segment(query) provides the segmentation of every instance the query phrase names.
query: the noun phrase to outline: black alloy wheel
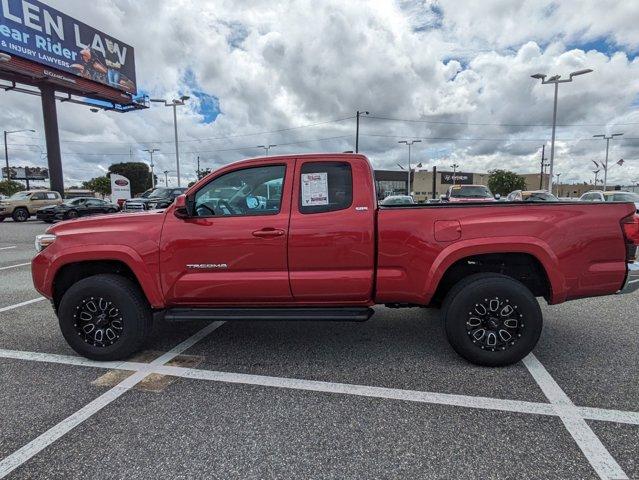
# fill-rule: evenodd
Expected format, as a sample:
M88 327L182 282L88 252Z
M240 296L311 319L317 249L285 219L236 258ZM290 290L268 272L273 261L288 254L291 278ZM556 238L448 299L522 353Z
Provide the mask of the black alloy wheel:
M113 274L99 274L80 280L74 284L64 293L57 312L60 326L63 335L71 347L79 354L95 360L123 360L138 351L150 332L152 321L152 311L146 299L137 285L127 278Z
M541 334L543 320L539 303L527 287L517 280L501 274L484 273L472 275L456 284L447 295L443 308L444 324L447 337L452 347L460 356L473 363L485 366L506 366L521 360L533 350Z

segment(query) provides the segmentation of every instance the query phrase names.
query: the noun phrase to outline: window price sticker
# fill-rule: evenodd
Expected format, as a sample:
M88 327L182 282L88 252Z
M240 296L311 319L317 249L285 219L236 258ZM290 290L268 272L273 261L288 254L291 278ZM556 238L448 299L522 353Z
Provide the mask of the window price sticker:
M302 192L302 206L329 205L327 174L326 172L319 172L315 173L301 174Z

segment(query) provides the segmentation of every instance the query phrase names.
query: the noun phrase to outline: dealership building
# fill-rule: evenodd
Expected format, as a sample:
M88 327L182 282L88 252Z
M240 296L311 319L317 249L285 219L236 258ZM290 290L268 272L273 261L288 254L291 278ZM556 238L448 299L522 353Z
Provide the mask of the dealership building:
M453 183L459 185L469 184L488 185L489 173L461 172L442 171L421 170L411 173L411 188L413 197L419 202L445 194ZM407 171L382 170L375 170L375 179L377 194L380 199L390 195L406 194L408 175ZM541 184L540 173L535 174L525 174L521 175L526 180L526 190L536 190L548 187L549 175L543 174L543 184Z

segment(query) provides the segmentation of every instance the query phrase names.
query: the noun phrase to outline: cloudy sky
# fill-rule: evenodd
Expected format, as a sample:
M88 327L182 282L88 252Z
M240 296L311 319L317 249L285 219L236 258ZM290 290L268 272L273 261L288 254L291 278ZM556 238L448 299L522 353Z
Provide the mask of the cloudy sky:
M361 121L360 151L368 155L376 168L397 168L396 163L406 164L407 149L396 142L409 138L422 139L412 156L425 166L443 169L456 162L463 171L487 171L493 168L509 168L521 173L538 172L542 144L550 145L553 88L530 78L533 73L564 74L589 67L595 71L560 86L555 170L567 181L592 181L593 160L603 160L606 142L591 137L595 134L624 132L624 137L611 143L610 163L624 157L626 164L609 169L612 183L639 182L639 1L540 1L497 0L467 1L275 1L133 0L49 0L44 2L135 47L138 88L152 97L192 96L186 107L179 107L180 153L183 176L193 180L197 155L206 168L261 154L257 144L277 144L270 153L354 150L355 110L368 110L371 115ZM103 173L112 162L147 159L144 148L160 148L156 158L160 170L176 170L171 109L157 105L135 113L91 113L86 106L58 104L65 182L69 186ZM42 165L43 129L39 98L0 90L0 129L34 128L38 133L10 136L11 164Z

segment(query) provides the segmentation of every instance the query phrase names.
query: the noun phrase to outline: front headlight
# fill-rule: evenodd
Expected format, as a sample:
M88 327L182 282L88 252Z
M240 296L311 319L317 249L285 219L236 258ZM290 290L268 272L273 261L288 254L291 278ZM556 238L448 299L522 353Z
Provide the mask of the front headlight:
M57 236L53 234L43 234L41 235L37 235L35 239L35 248L37 252L41 252L45 248L54 242Z

